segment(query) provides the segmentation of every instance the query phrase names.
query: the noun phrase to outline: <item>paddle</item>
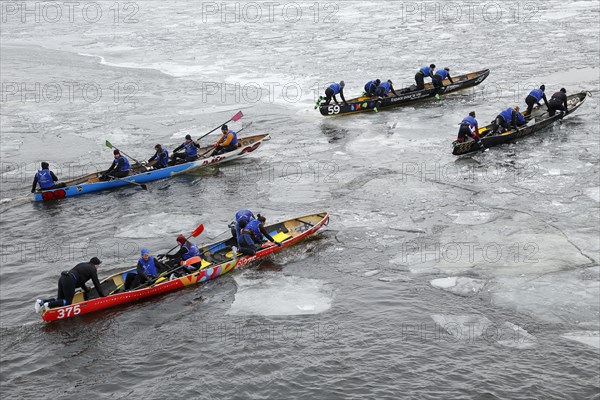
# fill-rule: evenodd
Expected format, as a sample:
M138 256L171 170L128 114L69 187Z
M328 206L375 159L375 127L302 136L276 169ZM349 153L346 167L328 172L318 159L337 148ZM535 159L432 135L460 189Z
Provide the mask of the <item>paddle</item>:
M215 149L211 147L205 152L198 156L198 158L201 158L211 151L212 151ZM238 134L245 129L251 126L253 122L251 122L236 132Z
M207 136L211 133L218 129L223 125L233 121L233 122L237 121L243 117L243 115L242 111L240 111L234 115L231 119L218 126L207 133L200 137L196 140L198 142L203 138Z
M119 149L114 146L107 140L106 139L105 144L108 148L117 150L121 153L130 158L138 164L140 164L140 162L134 158L123 151Z
M199 236L204 230L204 226L205 225L201 224L186 238L186 242L189 238ZM178 247L178 245L176 245L165 254L166 255L167 255L172 252L172 251Z

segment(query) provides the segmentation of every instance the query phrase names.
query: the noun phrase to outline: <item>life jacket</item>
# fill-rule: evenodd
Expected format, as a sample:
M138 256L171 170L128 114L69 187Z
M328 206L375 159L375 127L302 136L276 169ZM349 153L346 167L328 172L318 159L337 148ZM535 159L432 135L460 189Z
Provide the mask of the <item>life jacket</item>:
M121 155L120 156L120 157L114 160L113 163L115 164L116 170L117 171L127 171L131 169L130 163L129 162L127 158ZM123 163L121 167L118 167L118 164L121 159L123 160Z
M238 210L240 211L236 212L235 219L236 217L236 223L239 223L242 219L246 221L248 223L253 220L255 219L255 217L253 213L249 210Z
M535 98L538 103L543 97L544 95L544 92L540 89L534 89L528 94L531 96Z
M437 71L436 70L435 75L438 75L442 77L442 79L446 79L448 76L448 71L445 70L445 69L441 69Z
M139 258L139 262L141 265L145 274L149 276L156 276L158 275L156 266L154 262L154 257L149 257L148 261L144 260L143 258Z
M182 245L182 248L184 248L188 251L182 255L182 260L187 260L200 254L198 247L194 244L192 243L191 242L189 247L187 246L187 242Z
M426 76L432 76L432 72L430 67L426 66L425 66L419 69L421 70L418 70Z
M233 139L231 140L230 145L234 145L237 146L238 142L237 133L231 130L227 133L233 135Z
M42 169L37 172L37 177L39 186L43 189L47 189L52 187L54 184L54 182L51 175L50 170L46 169Z
M475 126L478 126L478 122L477 121L474 117L470 116L466 116L461 122L461 126L463 124L468 124L471 129L474 129Z
M383 94L387 94L389 93L391 89L391 85L390 83L386 81L387 82L381 82L381 85L380 83L379 88L383 88ZM378 91L381 92L381 90Z
M330 85L329 88L333 89L334 93L334 95L337 94L339 94L341 90L341 87L339 83L334 83Z
M522 123L526 122L525 118L522 113L518 112L516 112L517 116L517 118L518 122L522 122Z
M503 119L507 122L512 122L512 114L514 110L511 108L507 108L499 114L499 115L503 117Z
M159 154L157 154L157 164L162 167L167 167L168 165L169 158L167 149L163 148L162 152ZM160 157L163 156L162 158Z
M251 236L252 235L255 242L259 242L262 241L263 234L260 230L260 221L255 219L256 220L253 220L247 224L245 229L246 229L252 232Z
M365 84L364 89L366 93L372 93L377 86L375 80L372 80Z
M198 148L195 146L193 141L188 142L190 143L184 143L184 148L187 156L190 157L196 157L198 153Z

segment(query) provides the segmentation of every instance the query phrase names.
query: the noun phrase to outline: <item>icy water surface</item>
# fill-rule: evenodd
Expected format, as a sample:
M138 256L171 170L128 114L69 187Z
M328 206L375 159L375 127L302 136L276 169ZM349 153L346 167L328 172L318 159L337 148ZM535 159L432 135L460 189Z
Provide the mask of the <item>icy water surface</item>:
M505 3L335 2L228 3L168 1L82 2L71 10L60 3L2 2L1 47L2 266L0 270L1 394L6 398L324 398L403 398L570 399L598 398L600 330L598 126L598 3L585 1ZM240 207L263 213L272 221L326 210L332 215L329 227L308 241L213 282L139 303L54 324L43 323L33 311L33 299L54 292L59 272L95 255L102 257L101 277L134 264L142 246L158 253L173 247L175 236L203 222L207 229L198 242L217 240ZM131 187L48 204L25 202L37 164L45 159L62 178L108 167L112 156L104 144L107 139L137 159L149 158L156 142L175 147L188 132L198 138L242 109L245 115L234 130L252 123L242 134L269 133L273 139L245 160L150 185L150 193ZM397 88L412 84L417 67L433 62L458 74L489 68L492 74L481 86L441 100L385 112L327 119L313 110L314 99L328 82L345 80L348 98L358 94L368 79L392 79ZM450 154L460 120L474 109L483 125L509 104L522 103L529 89L544 82L550 94L564 86L569 93L585 90L593 94L575 114L549 129L519 142L459 160Z

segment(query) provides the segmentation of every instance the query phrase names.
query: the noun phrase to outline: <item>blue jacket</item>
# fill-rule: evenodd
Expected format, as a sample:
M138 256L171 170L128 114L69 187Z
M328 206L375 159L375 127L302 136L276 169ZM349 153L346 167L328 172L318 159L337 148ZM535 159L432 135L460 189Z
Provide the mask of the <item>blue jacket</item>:
M420 72L422 72L425 76L429 76L432 77L433 75L431 68L429 66L425 66L421 68L420 67Z
M446 79L448 76L448 71L447 71L444 69L440 69L435 72L435 75L438 75L442 77L442 79Z
M512 122L513 118L513 112L514 112L513 108L507 108L498 115L502 116L505 121L509 123Z
M374 93L375 90L377 86L375 80L371 80L365 84L364 89L366 93Z
M336 94L339 94L342 88L341 87L339 83L334 83L330 85L329 88L333 89L334 92L334 96Z
M137 271L139 274L143 274L149 277L154 277L158 275L157 269L154 261L154 257L149 257L148 261L145 260L141 257L140 259L139 257Z
M191 246L188 247L186 242L182 246L182 248L184 248L188 251L181 256L184 261L196 256L198 256L200 253L198 248L195 244L191 243L190 242Z
M528 94L531 96L535 98L538 103L543 97L544 95L544 92L540 89L534 89Z
M477 121L474 117L470 116L466 116L461 122L461 124L469 124L470 129L474 129L475 126L478 126L478 122Z
M113 163L115 167L115 171L127 171L131 169L130 163L129 162L127 158L120 154L119 158L115 159Z
M55 184L54 183L50 170L46 169L42 169L37 172L37 178L39 186L43 189L47 189L53 186Z
M379 86L380 88L384 88L384 94L388 94L389 93L391 89L391 85L390 83L386 81L387 82L381 82L381 84Z

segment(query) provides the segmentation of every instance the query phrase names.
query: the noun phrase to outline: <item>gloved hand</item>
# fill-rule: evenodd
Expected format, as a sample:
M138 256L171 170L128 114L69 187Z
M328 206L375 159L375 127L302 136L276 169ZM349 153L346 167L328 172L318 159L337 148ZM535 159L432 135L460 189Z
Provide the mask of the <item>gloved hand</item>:
M280 247L283 245L279 242L277 241L273 242L279 247Z
M35 193L35 189L33 189L32 188L31 193Z

